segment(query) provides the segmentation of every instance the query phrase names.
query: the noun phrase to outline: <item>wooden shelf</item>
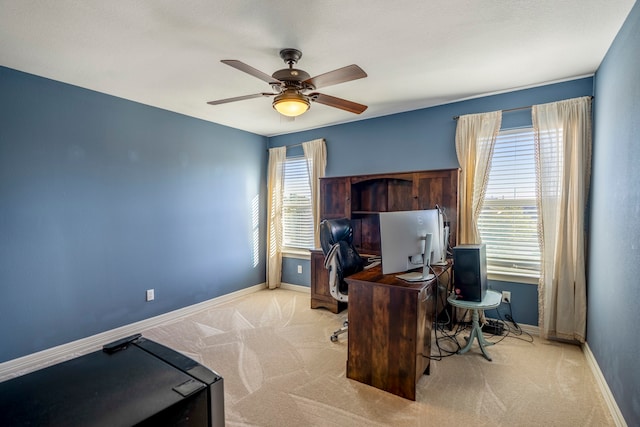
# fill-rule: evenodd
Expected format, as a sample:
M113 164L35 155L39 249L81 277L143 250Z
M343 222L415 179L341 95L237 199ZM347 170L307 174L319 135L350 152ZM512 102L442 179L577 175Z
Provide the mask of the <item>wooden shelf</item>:
M407 172L320 178L320 211L321 219L350 218L354 231L354 245L359 251L377 255L381 253L379 225L379 212L432 209L437 205L444 209L450 225L450 237L451 247L455 246L457 241L458 195L458 185L459 169ZM313 268L324 268L322 263L312 262L311 306L325 306L328 302L328 281ZM317 277L323 283L314 283Z

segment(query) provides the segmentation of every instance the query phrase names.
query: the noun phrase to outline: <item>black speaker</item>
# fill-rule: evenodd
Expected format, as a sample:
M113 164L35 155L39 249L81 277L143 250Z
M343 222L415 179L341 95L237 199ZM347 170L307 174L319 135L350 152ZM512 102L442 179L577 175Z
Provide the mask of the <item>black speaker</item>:
M487 288L486 244L475 244L473 245L459 245L453 248L454 288L458 299L470 301L482 301L485 295Z

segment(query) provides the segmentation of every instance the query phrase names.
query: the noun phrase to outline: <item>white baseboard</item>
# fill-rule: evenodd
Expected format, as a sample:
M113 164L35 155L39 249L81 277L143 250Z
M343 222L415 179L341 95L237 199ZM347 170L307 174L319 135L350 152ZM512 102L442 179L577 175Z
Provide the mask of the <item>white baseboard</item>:
M604 377L595 358L588 345L588 342L582 345L583 354L584 353L588 364L593 374L597 384L600 390L617 427L627 427L627 424ZM539 327L533 325L519 324L522 330L532 335L539 336Z
M519 323L518 324L522 331L535 336L539 336L539 327L536 325L531 325ZM491 318L487 317L488 320L501 320L499 319Z
M583 354L584 352L588 364L591 369L594 376L612 416L617 427L627 427L627 424L603 375L596 360L587 343L582 344Z
M281 283L280 288L290 290L301 292L305 293L310 294L310 287L292 284L286 283Z
M587 343L582 345L583 354L584 353L588 364L593 374L597 384L600 390L617 427L627 427L627 424L603 375L596 360ZM522 330L532 335L539 336L539 327L533 325L519 324Z
M198 312L219 304L228 302L245 295L266 289L266 284L262 283L196 304L173 311L78 340L5 362L0 363L0 382L18 376L100 349L104 344L178 319ZM582 346L583 351L617 427L628 427L625 420L598 365L596 360L587 343ZM294 284L282 283L280 288L305 293L310 293L309 287ZM533 335L539 336L539 326L520 324L522 330Z
M1 363L0 364L0 382L15 377L67 360L98 350L106 343L141 332L149 329L201 311L251 293L266 289L266 283L262 283L189 306L137 322L64 344ZM288 285L290 286L304 288L296 285Z

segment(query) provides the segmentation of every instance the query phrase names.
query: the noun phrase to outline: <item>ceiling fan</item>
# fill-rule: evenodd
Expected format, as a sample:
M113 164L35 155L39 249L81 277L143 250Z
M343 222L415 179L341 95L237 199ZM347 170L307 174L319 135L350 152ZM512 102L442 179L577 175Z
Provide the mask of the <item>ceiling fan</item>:
M275 72L270 76L238 60L222 60L221 62L260 79L271 85L273 93L260 93L207 102L211 105L216 105L260 97L275 96L272 105L280 114L290 117L298 116L309 110L311 102L315 102L354 113L359 114L366 110L368 106L317 92L306 93L321 88L366 77L366 73L358 66L354 64L312 77L304 70L293 68L303 54L300 50L288 48L280 51L280 56L289 67Z

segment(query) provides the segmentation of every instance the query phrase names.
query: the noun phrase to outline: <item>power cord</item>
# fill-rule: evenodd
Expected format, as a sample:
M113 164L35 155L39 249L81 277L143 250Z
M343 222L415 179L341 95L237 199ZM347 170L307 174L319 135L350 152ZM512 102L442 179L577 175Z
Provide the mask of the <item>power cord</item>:
M441 282L449 283L450 277L450 272L448 269L439 276L436 274L433 268L429 266L431 273L437 277L436 284L436 298L434 303L433 312L435 343L436 353L428 356L430 360L438 361L455 354L461 347L454 335L449 334L445 330L446 325L452 325L452 320L447 308L447 297L448 287L444 285L441 286ZM446 314L444 321L439 321L438 316L442 313ZM438 308L439 302L443 308L439 313ZM447 344L451 344L453 348L449 348ZM442 280L442 276L445 276L446 280Z
M437 313L438 302L442 303L442 307L446 307L447 303L447 290L443 291L439 285L441 278L436 273L430 266L430 270L437 278L436 300L434 304L433 313L435 337L435 343L436 353L429 356L430 360L438 361L450 356L455 355L462 347L458 339L458 335L467 330L472 326L467 322L458 322L454 331L450 332L446 331L447 325L451 325L453 321L448 310L445 308L439 313ZM511 304L508 300L503 303L508 307L509 313L502 314L499 306L496 310L499 320L497 320L505 333L502 335L498 335L485 332L485 340L489 335L489 340L494 337L500 337L495 341L490 341L496 344L507 338L518 339L523 341L532 343L534 340L532 335L522 329L514 319ZM444 321L439 321L438 316L442 313L446 314ZM448 270L446 273L442 273L448 279L450 274ZM462 317L466 317L467 309Z
M435 340L437 352L436 354L432 354L429 358L432 360L438 361L450 356L456 355L461 348L456 336L465 328L460 329L460 324L452 335L445 330L445 325L437 324L435 331Z
M526 342L533 342L533 336L527 332L522 330L513 317L512 307L509 300L504 302L510 311L503 316L498 306L496 310L499 320L497 321L502 324L503 328L506 332L501 339L494 343L497 343L508 337L510 338L522 340ZM510 326L507 322L511 322Z
M532 343L534 340L532 335L522 329L513 318L511 303L506 301L509 312L503 315L499 309L495 309L499 319L497 321L502 327L504 335L498 335L482 331L486 339L494 344L496 344L507 338L518 339L527 342ZM467 322L458 322L454 334L448 334L444 329L444 325L437 324L436 333L436 345L440 353L430 359L435 360L440 360L444 357L456 354L458 350L462 348L459 343L458 339L458 335L472 327L471 323ZM456 350L454 351L447 349L443 349L447 354L443 357L438 336L438 331L446 340L450 340L455 343ZM466 310L462 318L466 317L468 310ZM500 338L494 341L490 339L498 337Z
M521 328L516 322L513 317L512 308L511 303L508 302L509 314L505 314L505 319L513 324L513 329L509 326L509 331L515 336L511 338L516 338L521 339L527 342L533 342L533 336L527 332L521 329ZM527 338L522 338L523 334ZM498 312L500 315L499 311Z

